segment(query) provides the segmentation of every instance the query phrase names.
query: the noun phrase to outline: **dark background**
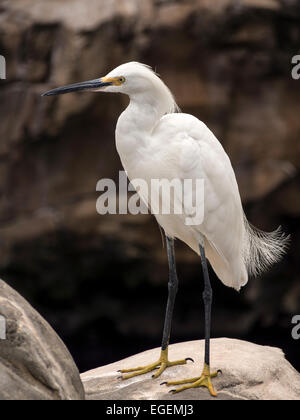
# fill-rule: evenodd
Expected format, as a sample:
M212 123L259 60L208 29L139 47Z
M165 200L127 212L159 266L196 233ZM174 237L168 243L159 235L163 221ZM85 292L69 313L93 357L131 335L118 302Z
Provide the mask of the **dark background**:
M205 121L223 144L233 163L247 216L259 228L270 231L281 224L285 232L292 233L291 245L285 258L264 275L254 279L239 293L224 287L211 271L214 299L212 333L214 337L227 336L282 348L293 365L300 371L299 342L291 338L292 316L300 313L300 289L298 256L300 245L299 215L300 211L299 186L300 82L291 78L291 60L300 50L300 2L295 0L188 0L184 1L124 0L16 0L0 2L0 52L7 60L7 80L0 82L0 276L23 295L44 316L65 342L81 372L160 345L167 292L167 260L159 229L153 217L145 215L97 215L95 207L97 198L96 183L101 178L117 178L121 166L114 144L114 129L119 114L127 103L126 97L89 93L41 99L40 94L53 87L102 76L121 63L134 60L152 65L175 94L178 103L184 112L189 112ZM172 342L203 338L202 274L199 258L183 244L177 242L176 249L180 287L174 315Z

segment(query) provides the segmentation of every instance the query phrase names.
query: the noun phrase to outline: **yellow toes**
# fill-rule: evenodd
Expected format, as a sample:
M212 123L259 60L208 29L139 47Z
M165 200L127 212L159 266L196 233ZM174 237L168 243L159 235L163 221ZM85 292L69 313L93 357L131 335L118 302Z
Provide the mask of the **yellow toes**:
M186 364L188 360L194 361L192 360L194 359L188 358L184 359L171 362L168 361L167 363L168 367L171 366L182 365Z
M153 378L157 378L163 373L166 368L173 366L186 364L188 360L194 361L190 358L174 361L168 361L168 349L166 349L161 351L160 359L156 362L148 365L135 368L125 369L119 370L120 374L121 373L126 375L121 376L123 380L127 379L150 372L158 368L157 372L152 375Z
M190 358L174 361L168 361L168 349L166 349L161 352L160 358L157 362L150 364L146 366L141 366L136 368L124 369L118 371L123 374L122 379L124 380L129 379L136 376L145 374L157 369L157 370L152 376L153 378L157 378L163 373L166 368L173 366L186 364L188 360L194 361ZM173 389L169 392L178 393L188 389L202 387L206 387L209 391L212 396L216 397L217 395L212 383L212 378L216 377L220 371L210 372L210 366L205 364L201 376L182 380L174 381L163 382L161 385L174 386L181 385L178 389Z
M184 360L172 361L173 362L168 361L164 362L160 362L161 364L157 372L152 376L153 378L157 378L163 373L166 368L179 365L182 365L186 364L188 359L182 359Z
M139 367L128 369L122 369L117 372L124 374L122 373L128 373L140 370L144 370L146 368L144 365L143 367Z
M159 377L168 366L166 363L162 363L157 372L151 376L153 377L151 378L155 378Z
M148 366L136 368L129 369L125 369L120 371L122 373L133 372L126 375L123 375L122 378L124 380L129 379L133 377L145 374L154 370L160 365L160 364L159 360L158 362L151 364Z
M177 381L171 381L162 383L162 385L164 384L168 386L177 385L184 385L176 389L171 390L170 392L173 393L178 393L183 391L187 389L189 389L201 387L207 387L210 393L213 397L214 397L218 396L213 386L211 379L217 376L219 372L214 372L210 373L209 366L205 365L201 376Z
M216 391L215 391L210 378L200 377L197 381L191 382L191 380L187 380L182 382L185 383L189 383L186 385L184 385L176 389L169 391L173 393L178 393L183 391L187 389L189 389L201 387L207 387L209 391L212 396L216 397L217 395Z
M181 385L189 383L193 383L199 380L201 378L199 377L194 377L196 378L182 379L184 380L172 381L164 382L160 385L172 386L175 385Z

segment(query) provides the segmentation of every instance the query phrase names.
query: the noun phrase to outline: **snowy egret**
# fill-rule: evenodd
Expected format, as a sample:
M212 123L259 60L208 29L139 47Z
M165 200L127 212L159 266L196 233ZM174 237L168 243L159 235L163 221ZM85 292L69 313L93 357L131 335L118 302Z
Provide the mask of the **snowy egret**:
M129 179L143 178L150 184L152 179L204 179L204 218L201 224L187 225L184 218L185 214L155 214L156 219L165 232L169 267L168 299L165 318L160 358L157 362L144 366L121 371L124 379L143 374L157 369L152 377L157 378L168 366L187 364L188 358L176 361L168 361L168 350L172 316L178 285L175 263L174 239L181 239L200 256L204 280L203 296L205 312L205 344L204 367L202 373L199 377L164 383L168 385L183 385L172 392L203 386L207 387L212 395L217 396L211 380L218 373L210 371L210 337L212 290L209 278L206 257L209 261L218 277L225 285L238 290L248 282L248 274L256 275L281 258L288 239L279 229L269 234L258 230L249 224L244 214L235 175L229 159L221 144L205 124L193 116L179 112L177 105L171 92L155 72L148 66L133 61L117 67L104 77L53 89L43 94L48 96L83 90L102 92L122 93L128 95L130 99L129 105L119 118L116 129L116 146L122 163Z

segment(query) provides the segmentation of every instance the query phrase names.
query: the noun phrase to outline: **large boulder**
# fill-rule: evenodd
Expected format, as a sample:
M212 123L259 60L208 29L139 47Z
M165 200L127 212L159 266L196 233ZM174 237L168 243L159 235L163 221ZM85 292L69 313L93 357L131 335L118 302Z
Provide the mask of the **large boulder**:
M84 400L84 392L78 370L70 354L62 341L44 319L15 291L0 279L0 306L2 339L0 339L0 400Z
M285 358L281 349L257 345L250 342L225 338L220 338L211 340L212 369L219 369L223 371L213 381L218 394L218 399L231 400L300 400L300 375L289 363ZM187 357L192 357L196 363L168 368L159 378L154 380L151 373L122 381L117 370L145 365L158 360L160 349L149 350L112 364L89 371L81 375L86 392L86 398L92 400L116 400L137 399L148 400L183 399L187 400L198 399L202 400L213 399L205 388L192 389L176 394L169 394L169 388L159 385L164 381L195 377L201 373L204 353L204 340L180 343L171 345L169 349L170 360L175 360Z

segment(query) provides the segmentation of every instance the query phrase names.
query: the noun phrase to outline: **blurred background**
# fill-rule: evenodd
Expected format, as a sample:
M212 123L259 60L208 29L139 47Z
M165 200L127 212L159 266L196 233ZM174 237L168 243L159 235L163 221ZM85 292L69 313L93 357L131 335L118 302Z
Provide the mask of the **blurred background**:
M173 92L182 110L198 117L208 125L220 140L232 160L247 216L251 223L264 230L273 230L280 224L292 237L288 255L268 273L254 279L239 293L224 287L211 271L214 294L212 337L228 336L282 348L293 365L300 371L299 342L291 339L292 316L300 313L299 254L300 246L300 201L299 194L300 132L300 82L291 77L291 58L300 52L300 0L31 0L2 1L0 5L0 52L7 61L7 80L0 83L0 275L41 313L66 343L81 372L160 345L167 294L168 271L166 254L155 219L149 215L113 215L101 216L96 213L96 183L101 178L118 179L118 171L122 169L114 144L114 132L117 118L128 102L126 97L91 93L43 98L39 94L53 87L99 77L123 62L140 61L153 66ZM204 338L202 294L203 283L199 258L183 244L177 242L176 250L180 287L174 315L172 342Z

